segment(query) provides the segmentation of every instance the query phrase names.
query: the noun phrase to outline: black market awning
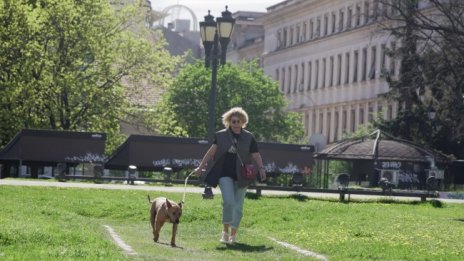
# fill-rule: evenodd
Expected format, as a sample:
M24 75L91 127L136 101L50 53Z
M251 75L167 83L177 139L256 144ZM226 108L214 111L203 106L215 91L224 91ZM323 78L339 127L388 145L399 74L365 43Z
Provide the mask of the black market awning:
M0 152L0 162L20 162L25 165L33 164L42 165L55 165L58 163L104 163L104 154L106 134L95 132L85 132L63 131L35 129L24 129L15 136Z
M161 170L165 167L170 167L175 169L188 168L192 168L198 166L202 158L209 148L208 141L204 139L190 138L183 138L160 136L132 135L123 143L117 149L108 159L105 164L105 169L127 170L130 165L136 166L138 170L145 171L157 171Z
M207 140L195 138L182 138L158 136L132 135L108 158L105 164L105 169L112 169L127 170L130 165L136 166L138 170L145 171L159 171L166 167L170 167L174 169L191 168L197 167L210 146ZM314 147L309 145L282 144L272 143L258 143L259 149L268 172L285 173L291 173L308 171L312 167Z

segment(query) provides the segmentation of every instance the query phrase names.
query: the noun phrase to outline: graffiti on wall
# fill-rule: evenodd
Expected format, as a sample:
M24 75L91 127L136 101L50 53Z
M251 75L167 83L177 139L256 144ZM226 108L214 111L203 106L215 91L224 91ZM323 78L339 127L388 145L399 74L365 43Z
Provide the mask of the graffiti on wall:
M385 169L381 170L381 178L387 179L390 182L394 185L399 188L408 189L412 189L417 188L420 186L420 182L418 174L412 171L406 171L399 169Z
M173 158L175 159L164 158L166 159L161 159L152 161L153 166L158 167L167 167L165 166L173 167L178 167L182 168L187 167L195 167L199 165L201 161L201 159L195 159L189 158L179 159Z
M83 163L87 162L92 163L102 163L105 161L105 157L103 155L91 153L86 153L88 154L82 155L69 156L65 157L65 161L68 162L76 162Z
M163 158L165 159L153 160L152 163L154 167L176 167L181 168L196 167L200 165L201 159L186 158L182 159L177 159ZM267 173L284 173L289 174L302 173L306 173L311 170L306 165L304 169L300 169L295 163L289 162L284 166L278 166L275 162L271 161L272 162L265 162L264 167Z
M382 169L400 169L401 167L401 162L383 162L381 163Z
M420 184L420 182L417 174L413 172L409 172L400 170L398 174L398 188L402 188L409 189L418 188Z

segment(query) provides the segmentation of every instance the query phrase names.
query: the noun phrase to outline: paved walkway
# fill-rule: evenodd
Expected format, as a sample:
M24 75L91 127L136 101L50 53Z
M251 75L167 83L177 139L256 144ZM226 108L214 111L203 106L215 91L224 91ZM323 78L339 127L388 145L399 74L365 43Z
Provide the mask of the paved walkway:
M28 180L9 178L7 179L0 179L0 185L23 186L42 186L57 187L80 188L102 189L123 190L161 191L182 193L184 190L188 193L203 193L203 188L199 187L193 187L189 186L185 188L182 186L163 186L143 185L109 184L111 183L100 184L66 181L68 182L59 182L36 180ZM300 192L298 194L304 195L313 198L339 198L339 194L335 193ZM262 195L286 195L297 194L297 192L262 190ZM386 198L386 196L358 195L351 195L351 198L356 199L373 199ZM450 203L464 203L464 200L456 199L447 199L439 198L440 201ZM416 197L388 197L397 200L420 200ZM220 194L219 188L213 188L213 194Z

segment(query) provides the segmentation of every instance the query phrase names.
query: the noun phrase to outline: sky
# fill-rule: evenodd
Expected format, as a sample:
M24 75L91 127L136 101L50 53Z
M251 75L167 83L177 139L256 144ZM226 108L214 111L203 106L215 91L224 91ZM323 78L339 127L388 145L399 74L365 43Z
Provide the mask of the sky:
M204 16L208 14L208 10L211 10L211 14L215 17L221 17L221 12L225 10L225 6L228 5L228 10L233 13L237 11L251 11L266 12L266 8L268 7L284 1L285 0L229 0L225 1L221 0L150 0L154 10L160 11L167 7L175 5L182 5L186 6L191 9L195 13L198 22L202 21L204 20ZM190 18L188 11L181 9L176 14L181 18Z

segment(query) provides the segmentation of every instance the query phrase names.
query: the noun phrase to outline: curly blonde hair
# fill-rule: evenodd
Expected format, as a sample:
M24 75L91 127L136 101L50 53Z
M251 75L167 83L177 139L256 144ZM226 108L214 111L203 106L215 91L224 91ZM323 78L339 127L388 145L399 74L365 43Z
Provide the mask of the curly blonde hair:
M222 120L225 127L228 128L230 127L231 119L232 117L236 117L239 118L243 125L241 126L244 128L245 128L248 122L248 115L246 111L243 108L239 107L233 107L222 115Z

